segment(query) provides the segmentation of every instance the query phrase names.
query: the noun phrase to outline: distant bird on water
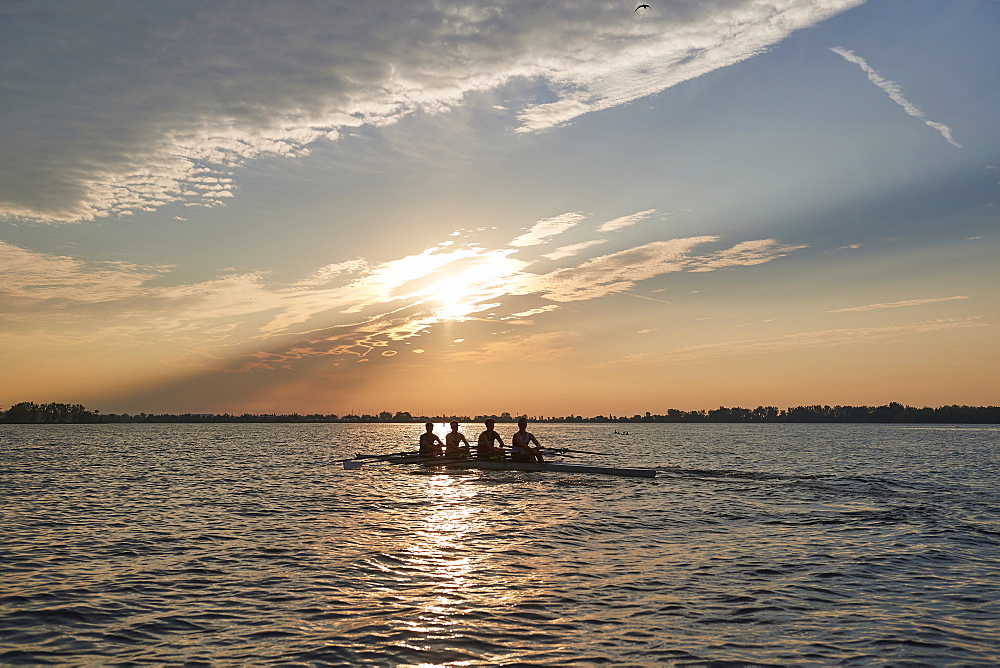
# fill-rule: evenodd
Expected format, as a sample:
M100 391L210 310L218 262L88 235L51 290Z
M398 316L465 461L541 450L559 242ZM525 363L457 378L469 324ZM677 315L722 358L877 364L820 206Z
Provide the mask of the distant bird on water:
M639 10L640 9L650 9L650 6L647 4L640 4L634 11L634 12Z

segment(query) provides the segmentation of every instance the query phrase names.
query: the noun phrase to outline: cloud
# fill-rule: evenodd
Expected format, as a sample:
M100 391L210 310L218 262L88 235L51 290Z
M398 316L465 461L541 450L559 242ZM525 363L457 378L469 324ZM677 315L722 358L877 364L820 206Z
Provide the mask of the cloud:
M568 122L581 114L625 104L762 53L795 30L807 27L860 4L863 0L804 2L793 0L776 0L769 2L713 2L672 4L621 31L616 15L608 24L593 20L586 34L564 33L560 41L569 58L554 57L546 62L545 77L559 100L530 106L520 112L521 132L540 130Z
M557 260L575 256L584 250L593 246L606 243L606 240L598 239L560 247L549 253L542 256L551 260Z
M51 300L93 303L123 299L137 295L145 283L168 272L171 268L163 266L145 266L122 262L101 262L89 266L82 261L69 257L34 252L0 241L0 298L8 299L22 306L41 301Z
M549 128L589 112L623 104L758 54L790 34L859 4L863 0L712 0L664 4L661 11L637 19L630 7L593 0L452 2L360 3L341 0L282 3L248 0L234 12L231 3L199 0L152 1L108 0L97 2L7 0L0 10L0 49L6 93L0 100L0 213L38 221L75 221L154 210L169 203L219 207L238 192L239 167L261 156L303 156L320 139L336 139L361 127L384 127L418 111L441 113L463 103L470 92L491 90L516 80L538 82L548 89L544 103L529 99L511 101L525 133Z
M559 308L559 306L554 304L544 306L540 307L527 310L527 311L512 313L511 316L518 318L527 318L536 315L555 310Z
M842 329L798 333L765 339L745 340L680 347L661 351L634 354L596 365L600 367L644 366L691 362L722 356L746 356L775 353L806 348L829 347L873 342L910 336L949 329L984 326L976 317L957 320L949 319L885 327Z
M224 274L206 281L167 286L172 267L139 265L125 262L86 262L75 258L35 252L0 242L0 322L4 323L9 344L17 336L18 345L31 346L55 343L76 345L88 342L120 341L123 346L130 342L170 341L174 347L186 345L215 345L246 334L240 327L250 326L253 333L275 313L289 307L286 297L270 287L265 273Z
M239 370L280 367L311 356L366 357L371 351L421 336L441 322L469 320L503 305L510 298L542 300L540 305L501 319L520 321L558 308L559 303L595 299L629 290L639 281L672 272L684 271L697 272L752 265L781 257L802 246L783 246L772 240L744 242L730 248L699 255L692 253L695 246L718 241L718 237L708 236L649 243L544 274L528 273L529 264L509 258L510 250L486 250L473 245L447 250L437 246L416 255L376 266L335 293L320 291L301 296L310 306L303 312L303 301L287 304L285 310L268 325L268 332L289 332L291 324L330 310L332 303L342 304L354 299L355 305L341 312L358 315L370 307L371 314L361 319L300 334L292 345L280 344L230 365ZM496 345L520 347L519 343L504 342ZM470 351L472 357L481 353Z
M550 237L557 235L577 225L581 221L586 217L579 213L566 213L556 217L542 220L537 222L525 233L510 241L509 245L515 247L524 247L538 245L544 242Z
M545 242L551 237L558 235L574 227L584 220L585 216L581 213L571 212L553 218L541 220L536 223L525 233L512 240L509 245L516 247L522 247L539 245ZM635 224L655 213L655 208L618 218L602 223L596 230L600 233L615 231ZM542 256L548 259L557 260L574 256L586 249L607 242L607 239L596 239L578 243L562 246Z
M719 241L717 236L701 236L688 238L654 242L589 260L575 267L560 269L544 275L535 276L526 283L528 290L540 292L544 298L557 302L566 302L591 299L629 290L638 282L655 276L679 271L704 272L739 266L746 266L764 263L783 256L805 246L781 246L774 239L743 242L728 249L713 252L701 257L692 255L692 250L698 245Z
M944 298L935 298L908 300L888 303L881 303L862 306L845 308L827 311L828 313L857 312L883 309L916 306L932 303L968 299L968 296L953 296Z
M228 346L279 346L284 352L258 355L254 363L322 354L366 355L371 349L416 336L443 320L462 320L498 306L497 298L517 293L521 283L519 275L528 263L510 257L514 249L487 250L475 245L452 247L448 241L417 254L378 264L360 258L328 265L291 284L276 283L265 273L223 275L207 281L175 285L161 285L170 275L171 267L152 267L119 262L92 262L35 252L0 241L0 318L12 329L14 325L30 340L101 340L113 335L121 340L170 339L175 345L185 341L195 350L214 348L222 352L197 352L192 359L222 360ZM289 336L305 339L285 350L286 344L270 343Z
M305 287L324 285L337 278L346 274L362 272L371 269L369 262L362 258L357 258L327 265L319 269L295 285Z
M691 249L700 244L716 241L718 237L705 236L654 242L630 249L591 259L576 267L560 269L538 277L535 286L549 301L564 302L591 299L630 289L636 282L665 273L684 270L687 255Z
M495 319L491 312L508 309L500 320L531 326L529 318L557 310L561 303L594 299L629 290L640 281L676 271L697 272L757 264L779 258L801 246L782 246L773 240L745 241L726 249L695 252L699 245L719 242L716 236L706 236L652 242L544 273L531 273L531 262L515 258L519 250L508 247L489 249L473 243L442 242L420 252L380 263L361 258L325 265L296 280L281 283L267 272L222 275L205 281L178 284L170 267L147 266L118 262L92 262L35 252L0 242L0 318L25 341L45 339L51 342L114 340L122 345L160 346L179 356L176 365L230 371L284 367L303 359L323 356L338 361L394 356L391 351L445 322ZM529 234L541 240L579 219L578 213L537 223Z
M693 260L689 270L693 272L705 272L739 266L751 266L766 263L795 251L808 247L803 245L779 245L777 241L772 239L741 242L729 249L721 250L702 258Z
M963 146L954 139L951 129L944 124L932 121L926 118L921 110L904 96L898 84L883 77L862 58L851 51L840 47L831 47L830 50L851 63L858 65L866 74L869 80L888 95L892 100L902 107L907 114L923 122L940 133L947 142L958 148Z
M614 231L633 225L647 218L656 212L656 209L651 209L626 216L620 217L604 223L598 227L597 231L603 233Z
M278 334L292 330L315 317L335 312L357 318L370 311L382 317L413 306L422 306L428 313L403 327L402 332L414 333L443 320L460 320L492 308L497 298L517 290L519 274L528 263L511 257L512 249L488 250L474 244L452 247L450 241L412 255L381 263L370 263L362 259L330 265L312 275L307 281L297 283L294 289L279 289L284 308L264 328L264 334ZM354 275L349 281L336 281L346 275Z

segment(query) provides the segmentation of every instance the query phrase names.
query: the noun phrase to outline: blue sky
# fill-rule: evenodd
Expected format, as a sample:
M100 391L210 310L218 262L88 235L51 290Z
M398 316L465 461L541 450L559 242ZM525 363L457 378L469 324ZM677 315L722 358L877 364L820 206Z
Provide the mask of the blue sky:
M10 375L0 401L72 401L109 411L410 411L450 413L614 414L731 405L822 403L996 404L1000 69L1000 2L729 1L652 3L647 11L619 2L337 3L6 3L1 10L0 213L0 359Z

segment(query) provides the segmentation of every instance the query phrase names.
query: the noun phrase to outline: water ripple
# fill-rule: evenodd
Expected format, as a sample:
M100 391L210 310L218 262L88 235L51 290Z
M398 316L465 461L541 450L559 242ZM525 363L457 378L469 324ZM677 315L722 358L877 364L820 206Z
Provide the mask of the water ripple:
M410 438L405 425L147 425L3 429L0 577L0 664L26 664L535 665L563 664L792 665L930 664L993 665L1000 663L1000 534L996 447L982 432L916 431L888 427L639 425L616 463L655 466L666 474L650 481L516 472L423 472L415 476L390 466L351 472L318 462ZM599 450L608 437L599 426L560 426L561 446Z

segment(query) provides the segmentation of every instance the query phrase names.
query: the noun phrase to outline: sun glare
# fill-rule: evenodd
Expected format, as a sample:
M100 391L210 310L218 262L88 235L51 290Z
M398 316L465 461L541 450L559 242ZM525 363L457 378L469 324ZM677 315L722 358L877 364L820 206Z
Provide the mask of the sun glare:
M434 311L434 316L439 320L462 320L473 314L496 306L495 300L505 294L510 294L518 272L521 267L519 262L508 258L505 252L487 252L474 258L474 264L468 265L449 276L432 283L414 295L441 303Z

